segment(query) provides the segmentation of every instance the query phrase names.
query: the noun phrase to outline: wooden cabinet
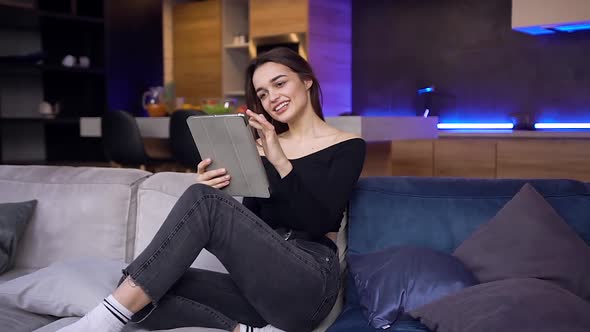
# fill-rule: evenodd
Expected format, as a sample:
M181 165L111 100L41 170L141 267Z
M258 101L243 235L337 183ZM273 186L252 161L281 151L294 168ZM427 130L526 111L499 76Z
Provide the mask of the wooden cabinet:
M173 74L177 96L184 97L187 103L199 105L203 98L213 98L221 96L221 71L222 67L221 50L221 0L208 0L206 1L178 3L173 6Z
M553 140L506 140L497 142L497 178L567 178L580 179L584 181L590 182L590 140L568 139L557 139Z
M590 136L586 139L548 138L536 138L532 139L522 138L441 138L437 140L407 141L395 141L391 143L391 175L398 176L436 176L482 178L566 178L590 182Z
M391 143L391 173L375 174L376 175L390 175L405 176L409 175L416 176L433 176L434 168L434 141L430 140L405 140L401 141L396 141Z
M434 176L458 177L481 178L494 178L496 171L496 143L492 141L475 139L463 140L449 140L447 139L434 141Z
M166 67L172 67L172 75L166 80L175 82L177 96L184 97L186 102L195 105L200 105L203 99L212 98L236 99L237 104L242 103L245 95L244 90L245 69L250 60L249 45L246 39L248 35L248 0L207 0L205 1L177 3L164 2L164 6L172 6L172 45L164 45L165 54L172 54L172 64ZM238 36L244 36L243 41L239 40Z
M309 3L310 0L250 0L250 34L252 38L285 34L292 33L308 33Z

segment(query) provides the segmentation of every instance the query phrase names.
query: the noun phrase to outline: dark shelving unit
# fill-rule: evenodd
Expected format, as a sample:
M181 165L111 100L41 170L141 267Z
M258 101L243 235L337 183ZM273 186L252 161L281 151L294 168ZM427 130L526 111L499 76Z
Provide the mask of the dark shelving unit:
M39 48L31 51L38 54L39 58L31 58L30 54L18 54L22 47L15 42L16 54L0 54L0 75L8 75L12 77L31 76L31 96L39 96L34 90L41 86L42 100L30 100L20 103L15 103L15 107L25 107L21 110L12 108L9 115L5 115L0 105L0 132L4 126L20 126L24 128L28 122L34 130L43 130L38 134L44 137L45 161L49 163L59 161L104 161L99 139L81 138L79 131L79 117L100 116L107 110L105 66L105 33L104 0L0 0L0 30L8 31L38 37L29 44L39 43ZM40 104L43 100L53 105L58 104L60 111L55 119L46 119L32 112L30 104ZM61 64L66 55L73 55L78 63L79 57L87 57L90 61L89 67L82 67L77 63L74 67L66 67ZM19 86L18 94L27 95L26 86ZM11 160L10 156L2 156L0 149L1 161ZM0 83L11 84L5 80ZM14 40L20 40L15 34Z

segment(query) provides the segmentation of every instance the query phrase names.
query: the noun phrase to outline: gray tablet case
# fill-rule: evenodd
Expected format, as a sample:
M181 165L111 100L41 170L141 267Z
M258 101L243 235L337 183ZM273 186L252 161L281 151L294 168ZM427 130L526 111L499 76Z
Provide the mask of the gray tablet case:
M233 196L259 197L266 198L270 197L268 179L252 133L246 122L245 116L241 114L230 114L226 115L192 116L187 118L187 123L202 159L211 158L213 162L206 170L212 170L225 167L231 177L229 185L221 190Z

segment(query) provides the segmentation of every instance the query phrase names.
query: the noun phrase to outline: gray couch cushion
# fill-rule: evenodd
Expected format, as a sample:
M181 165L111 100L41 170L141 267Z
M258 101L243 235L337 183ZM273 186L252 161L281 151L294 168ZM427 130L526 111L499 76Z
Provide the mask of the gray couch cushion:
M150 242L178 199L189 186L196 183L196 178L195 174L187 173L183 173L161 172L163 173L156 173L141 184L138 191L137 208L137 223L134 253L135 258ZM218 259L206 250L203 250L192 266L209 270L226 273L227 271Z
M34 211L37 201L32 199L31 201L6 203L0 203L0 275L13 267L17 249L17 246Z
M26 268L41 268L62 260L86 257L99 257L113 259L125 259L127 253L128 227L128 219L134 220L135 206L135 185L151 173L142 170L74 167L30 166L15 166L1 165L0 170L0 201L6 202L38 199L36 211L25 232L18 250L15 266Z

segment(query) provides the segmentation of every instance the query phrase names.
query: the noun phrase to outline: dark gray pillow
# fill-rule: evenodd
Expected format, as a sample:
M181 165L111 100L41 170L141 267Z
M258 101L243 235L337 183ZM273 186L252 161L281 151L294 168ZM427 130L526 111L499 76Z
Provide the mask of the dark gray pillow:
M537 278L553 282L585 299L590 300L590 248L530 184L526 184L490 221L482 225L453 252L475 275L481 283L512 278Z
M510 279L491 282L467 288L410 312L411 316L419 320L431 330L447 332L502 331L534 332L549 331L585 332L590 331L590 304L566 290L550 282L532 278L525 279Z
M373 327L378 328L386 328L394 323L405 312L416 308L467 287L475 284L476 280L472 273L466 269L460 261L451 255L426 248L408 247L395 247L372 253L359 255L349 253L347 259L359 296L359 300L363 313Z
M26 226L32 216L37 203L36 199L31 201L12 203L0 203L0 274L5 272L13 267L16 254L17 245L26 228Z

